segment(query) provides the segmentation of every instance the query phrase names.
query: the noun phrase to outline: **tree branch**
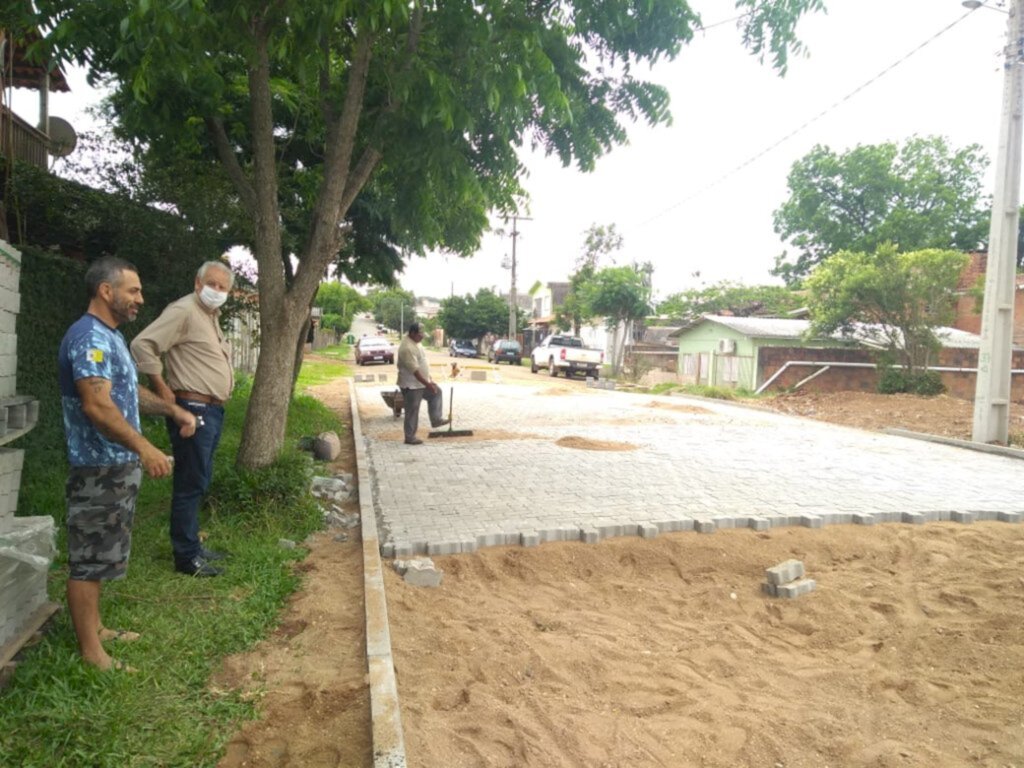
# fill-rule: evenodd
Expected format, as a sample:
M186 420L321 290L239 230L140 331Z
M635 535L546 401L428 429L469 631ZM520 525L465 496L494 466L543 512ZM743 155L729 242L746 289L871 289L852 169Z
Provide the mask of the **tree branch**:
M255 190L238 162L237 157L232 149L221 118L207 117L204 121L207 132L215 148L218 158L239 195L243 204L250 215L255 215L257 206Z

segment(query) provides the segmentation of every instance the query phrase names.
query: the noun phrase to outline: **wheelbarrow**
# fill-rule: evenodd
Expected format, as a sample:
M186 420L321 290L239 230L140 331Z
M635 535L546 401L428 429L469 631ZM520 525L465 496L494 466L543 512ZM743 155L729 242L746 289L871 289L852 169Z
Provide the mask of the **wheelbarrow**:
M401 417L404 404L404 399L401 390L396 388L395 390L387 391L381 391L381 396L384 401L391 409L395 418Z

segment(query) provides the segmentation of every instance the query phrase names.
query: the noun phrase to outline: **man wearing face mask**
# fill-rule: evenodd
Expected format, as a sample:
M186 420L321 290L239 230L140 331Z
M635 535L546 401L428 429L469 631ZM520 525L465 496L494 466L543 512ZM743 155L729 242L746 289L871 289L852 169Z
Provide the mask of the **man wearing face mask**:
M222 571L211 562L224 559L225 555L205 548L199 540L199 508L212 476L213 455L219 442L224 415L224 404L230 396L234 383L230 347L219 326L219 311L233 285L235 275L225 263L211 260L201 266L195 279L194 292L168 305L157 319L131 341L131 351L140 373L147 374L153 391L168 403L175 403L196 415L198 426L192 439L184 439L175 423L168 419L167 426L174 454L173 483L170 522L170 534L176 570L189 575L207 577L219 575Z

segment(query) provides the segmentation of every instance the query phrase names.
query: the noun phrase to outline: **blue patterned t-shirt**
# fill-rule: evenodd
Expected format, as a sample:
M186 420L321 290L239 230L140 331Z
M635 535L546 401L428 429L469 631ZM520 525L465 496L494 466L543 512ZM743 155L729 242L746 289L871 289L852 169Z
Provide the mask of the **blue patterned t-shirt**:
M62 341L58 358L63 417L67 442L69 463L73 466L105 466L130 463L138 460L138 455L121 445L105 438L85 415L75 382L84 378L96 377L111 381L111 398L126 420L136 431L140 430L138 402L138 380L136 367L122 334L91 314L85 314L70 327Z

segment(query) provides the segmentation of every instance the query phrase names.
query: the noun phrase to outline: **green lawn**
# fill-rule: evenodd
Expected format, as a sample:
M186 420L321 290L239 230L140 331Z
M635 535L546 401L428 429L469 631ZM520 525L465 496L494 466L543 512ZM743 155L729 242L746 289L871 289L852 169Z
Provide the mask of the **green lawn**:
M297 437L342 428L336 417L311 396L297 396L290 407L288 444L277 465L256 473L238 472L233 465L249 394L245 381L228 405L222 442L216 458L213 489L201 521L212 547L232 553L225 575L212 579L193 579L174 573L167 531L170 479L145 480L139 497L128 578L105 586L101 609L106 626L140 631L143 638L128 645L107 644L111 654L137 668L139 673L101 672L81 665L67 611L59 611L41 642L25 651L13 677L0 696L0 766L118 766L213 766L240 722L255 715L253 705L233 692L209 691L206 680L224 656L250 647L273 627L286 598L300 585L291 562L304 556L304 550L279 547L281 537L299 541L322 525L322 514L306 493L313 468L310 458L296 449ZM62 604L66 567L63 526L63 487L65 472L62 447L38 439L26 447L26 469L19 509L22 514L51 514L57 519L59 554L50 574L50 598ZM303 370L299 388L324 381L332 372L318 365ZM150 421L143 427L152 441L167 446L163 423Z

